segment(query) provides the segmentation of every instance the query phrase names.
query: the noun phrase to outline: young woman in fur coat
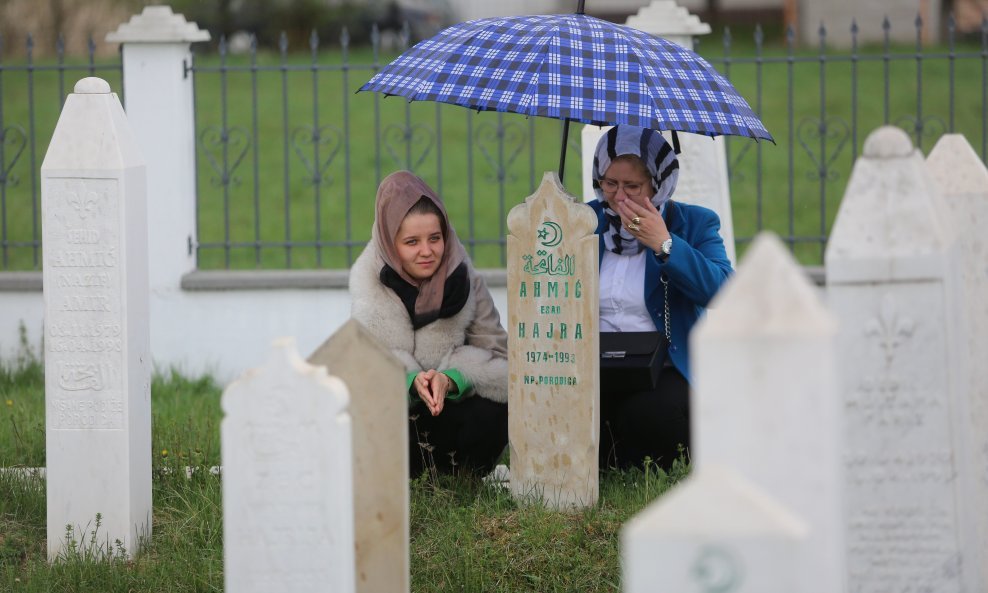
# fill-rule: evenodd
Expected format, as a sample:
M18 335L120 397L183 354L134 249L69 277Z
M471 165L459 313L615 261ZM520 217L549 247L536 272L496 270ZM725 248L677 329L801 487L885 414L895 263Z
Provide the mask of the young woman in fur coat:
M375 220L370 241L351 269L349 285L352 299L352 315L388 346L406 367L410 404L409 452L412 477L433 466L440 472L471 471L484 474L490 472L507 443L507 336L486 285L474 269L447 216L440 198L422 179L404 170L386 177L378 188Z

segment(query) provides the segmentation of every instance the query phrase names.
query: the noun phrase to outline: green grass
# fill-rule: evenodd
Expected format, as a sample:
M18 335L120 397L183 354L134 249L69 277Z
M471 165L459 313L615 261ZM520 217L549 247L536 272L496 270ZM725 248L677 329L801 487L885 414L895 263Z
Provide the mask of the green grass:
M371 76L374 57L369 49L352 49L345 59L340 49L324 48L316 58L323 69L314 74L308 53L288 55L289 72L260 71L254 80L248 56L229 57L225 77L216 71L221 58L210 53L196 61L203 70L195 74L199 165L199 243L241 243L229 251L203 247L199 253L200 268L344 268L369 236L376 187L380 177L400 168L412 168L442 192L461 238L474 237L473 257L481 267L501 267L506 212L530 193L545 171L557 169L561 123L541 118L529 120L513 114L477 113L455 106L407 102L354 91ZM752 44L736 34L728 75L776 138L777 144L729 138L733 216L736 237L749 237L762 227L792 238L798 258L809 265L821 263L821 237L828 233L853 165L869 132L887 121L908 127L919 113L927 128L915 141L927 152L943 130L962 132L980 153L984 142L983 63L978 45L958 45L954 69L954 94L951 100L950 63L944 47L922 48L928 58L919 64L912 46L893 47L889 64L889 110L884 112L885 65L878 47L865 47L853 64L846 52L827 51L828 62L821 66L817 49L799 49L790 75L786 48L776 39L767 42L757 64ZM36 156L33 165L26 150L11 171L20 183L6 188L5 228L9 242L29 241L40 228L31 195L31 165L38 168L60 105L56 71L34 72L32 87L24 70L2 73L3 123L27 126L30 87L35 97ZM32 248L10 246L2 269L36 269ZM723 47L710 37L699 48L723 72ZM579 194L579 152L570 151L567 164L569 186ZM260 68L279 66L281 57L264 51L256 59ZM230 134L225 158L217 135L224 125ZM5 142L9 162L18 138L12 132ZM101 71L114 88L119 88L119 72ZM317 168L312 128L321 128ZM275 244L288 241L298 243L289 253ZM821 118L828 126L823 141L818 132ZM857 119L857 137L851 139L849 125ZM580 125L572 127L571 141L578 141ZM380 55L378 64L386 64L395 54ZM351 143L342 146L339 139L348 132ZM82 72L67 73L68 85ZM788 110L790 81L794 108ZM858 81L855 103L851 80ZM8 55L5 65L19 64Z
M220 388L208 378L191 379L172 373L154 378L152 385L153 533L146 551L129 561L111 551L97 561L68 556L51 565L46 560L46 513L44 480L0 473L0 591L16 593L121 593L140 592L195 593L223 590L221 479L201 470L187 480L183 468L219 465ZM564 513L518 504L502 489L465 476L429 478L426 474L410 482L411 539L410 544L412 590L418 593L445 592L555 592L620 591L618 533L622 524L689 472L687 466L679 462L669 474L655 468L602 474L598 505L585 511ZM0 431L0 467L44 465L44 408L43 367L34 357L28 355L0 368L0 391L3 395ZM93 542L78 542L82 552Z

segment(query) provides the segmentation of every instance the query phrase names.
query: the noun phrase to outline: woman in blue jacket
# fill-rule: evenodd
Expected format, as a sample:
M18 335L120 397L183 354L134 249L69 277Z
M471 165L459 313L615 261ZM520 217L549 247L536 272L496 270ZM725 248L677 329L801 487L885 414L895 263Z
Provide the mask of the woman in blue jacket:
M662 332L670 339L666 361L653 390L628 393L617 385L601 385L601 467L627 467L641 465L647 456L667 469L678 456L680 445L688 450L690 439L688 333L732 271L720 232L719 216L707 208L671 201L679 173L677 156L658 131L630 126L617 126L602 137L597 145L593 166L593 180L598 199L589 203L598 215L600 242L600 328L602 332Z

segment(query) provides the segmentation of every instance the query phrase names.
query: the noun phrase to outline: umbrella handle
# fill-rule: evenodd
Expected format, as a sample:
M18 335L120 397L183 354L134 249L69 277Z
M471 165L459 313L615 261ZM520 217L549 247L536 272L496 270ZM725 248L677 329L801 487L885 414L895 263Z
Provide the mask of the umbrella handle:
M570 118L563 118L562 137L562 141L558 174L560 184L564 184L564 171L566 156L568 141L568 137Z

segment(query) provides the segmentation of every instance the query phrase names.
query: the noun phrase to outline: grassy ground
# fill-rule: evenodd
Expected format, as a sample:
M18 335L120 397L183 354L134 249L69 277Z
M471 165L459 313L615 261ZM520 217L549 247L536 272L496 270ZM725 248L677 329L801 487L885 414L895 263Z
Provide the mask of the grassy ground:
M199 179L199 241L203 244L235 244L229 250L203 245L198 255L201 268L344 268L369 235L373 198L379 178L398 168L413 169L442 191L460 236L475 240L469 245L479 266L502 266L506 211L529 194L544 172L558 167L560 122L494 113L474 113L459 107L390 99L354 91L371 76L374 64L386 64L394 55L374 56L369 49L352 49L347 56L328 45L315 58L321 69L314 72L308 52L288 54L286 72L264 70L283 63L277 53L259 53L256 76L246 56L230 57L225 75L217 71L222 61L213 53L198 59L196 72ZM853 164L869 131L889 122L911 129L923 123L914 140L926 152L944 130L963 133L980 153L984 147L985 74L980 45L958 46L951 60L945 47L923 47L920 61L913 46L894 47L887 64L879 47L867 47L852 61L846 52L827 51L825 63L815 48L798 49L791 58L779 40L767 42L760 55L743 35L736 35L729 65L719 42L709 37L699 51L724 72L764 120L778 144L729 139L733 215L736 237L746 237L765 227L792 239L797 256L806 264L821 263L822 239L829 231ZM18 124L27 129L28 105L35 104L35 160L27 149L11 169L19 184L0 187L5 206L0 216L8 242L29 241L40 231L37 205L31 200L32 168L37 171L61 103L57 71L10 71L0 77L3 125ZM37 268L33 248L7 245L4 269ZM579 194L580 152L570 150L567 167L569 186ZM18 141L13 131L4 140L8 165ZM119 89L118 71L97 71ZM85 72L72 71L65 76L68 86ZM7 56L5 66L17 66L18 58ZM228 144L218 140L224 127L228 132ZM294 241L291 251L276 244Z
M112 593L149 592L187 593L223 590L221 480L201 470L188 480L178 468L186 466L208 467L219 464L219 388L209 379L194 380L174 375L155 378L152 387L153 431L153 535L147 552L130 561L112 557L96 562L68 558L50 566L46 560L45 494L43 480L0 474L0 591L19 593ZM411 482L411 567L413 592L558 592L619 591L618 533L622 524L689 471L681 464L670 475L653 469L603 475L598 506L580 513L560 513L532 507L519 507L505 491L470 477L419 478ZM0 368L0 467L44 465L44 432L43 369L37 359L28 357Z

